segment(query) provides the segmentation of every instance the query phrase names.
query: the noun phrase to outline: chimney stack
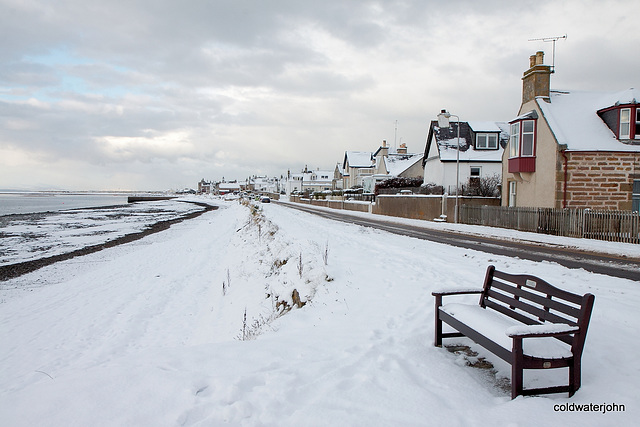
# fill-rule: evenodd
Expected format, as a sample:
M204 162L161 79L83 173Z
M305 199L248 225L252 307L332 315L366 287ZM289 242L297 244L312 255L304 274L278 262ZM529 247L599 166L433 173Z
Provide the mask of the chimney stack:
M550 81L551 67L547 65L543 65L544 61L544 52L539 51L534 55L530 55L530 68L524 72L522 80L523 81L522 104L526 103L540 96L546 98L545 100L548 101L550 92Z

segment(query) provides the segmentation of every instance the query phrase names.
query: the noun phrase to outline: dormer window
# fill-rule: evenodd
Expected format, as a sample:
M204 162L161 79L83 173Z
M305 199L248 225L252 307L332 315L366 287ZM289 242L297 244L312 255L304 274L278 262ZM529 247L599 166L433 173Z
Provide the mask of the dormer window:
M611 107L598 111L598 114L615 135L617 139L621 141L636 140L640 140L640 107L635 104L624 104Z
M480 150L485 149L498 149L498 135L493 133L477 133L476 136L476 149Z

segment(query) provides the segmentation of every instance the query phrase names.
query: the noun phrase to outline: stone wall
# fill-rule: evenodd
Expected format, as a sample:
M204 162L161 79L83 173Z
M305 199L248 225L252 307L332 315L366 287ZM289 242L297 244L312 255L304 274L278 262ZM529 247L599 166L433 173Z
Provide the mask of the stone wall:
M588 208L598 210L631 210L633 179L640 179L640 153L630 153L618 152L614 153L574 152L567 152L566 208ZM558 185L557 192L564 199L564 170L559 175L557 181Z

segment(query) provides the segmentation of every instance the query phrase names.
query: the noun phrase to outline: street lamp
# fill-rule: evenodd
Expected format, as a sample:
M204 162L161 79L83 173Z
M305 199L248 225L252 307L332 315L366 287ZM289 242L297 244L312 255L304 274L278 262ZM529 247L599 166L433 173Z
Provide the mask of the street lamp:
M457 118L457 139L456 162L456 199L454 215L454 222L458 224L459 196L459 163L460 141L460 121L459 116L451 114L444 109L438 114L438 124L441 129L450 127L450 120L449 120L452 116Z

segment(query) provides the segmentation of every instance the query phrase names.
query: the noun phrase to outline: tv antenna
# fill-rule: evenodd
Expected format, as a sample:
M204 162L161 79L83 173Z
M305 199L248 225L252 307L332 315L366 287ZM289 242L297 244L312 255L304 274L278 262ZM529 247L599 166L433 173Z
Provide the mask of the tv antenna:
M555 71L555 49L557 40L562 39L567 39L567 34L561 36L547 37L530 39L527 41L536 41L551 42L553 43L552 54L552 59L551 72L554 73Z

